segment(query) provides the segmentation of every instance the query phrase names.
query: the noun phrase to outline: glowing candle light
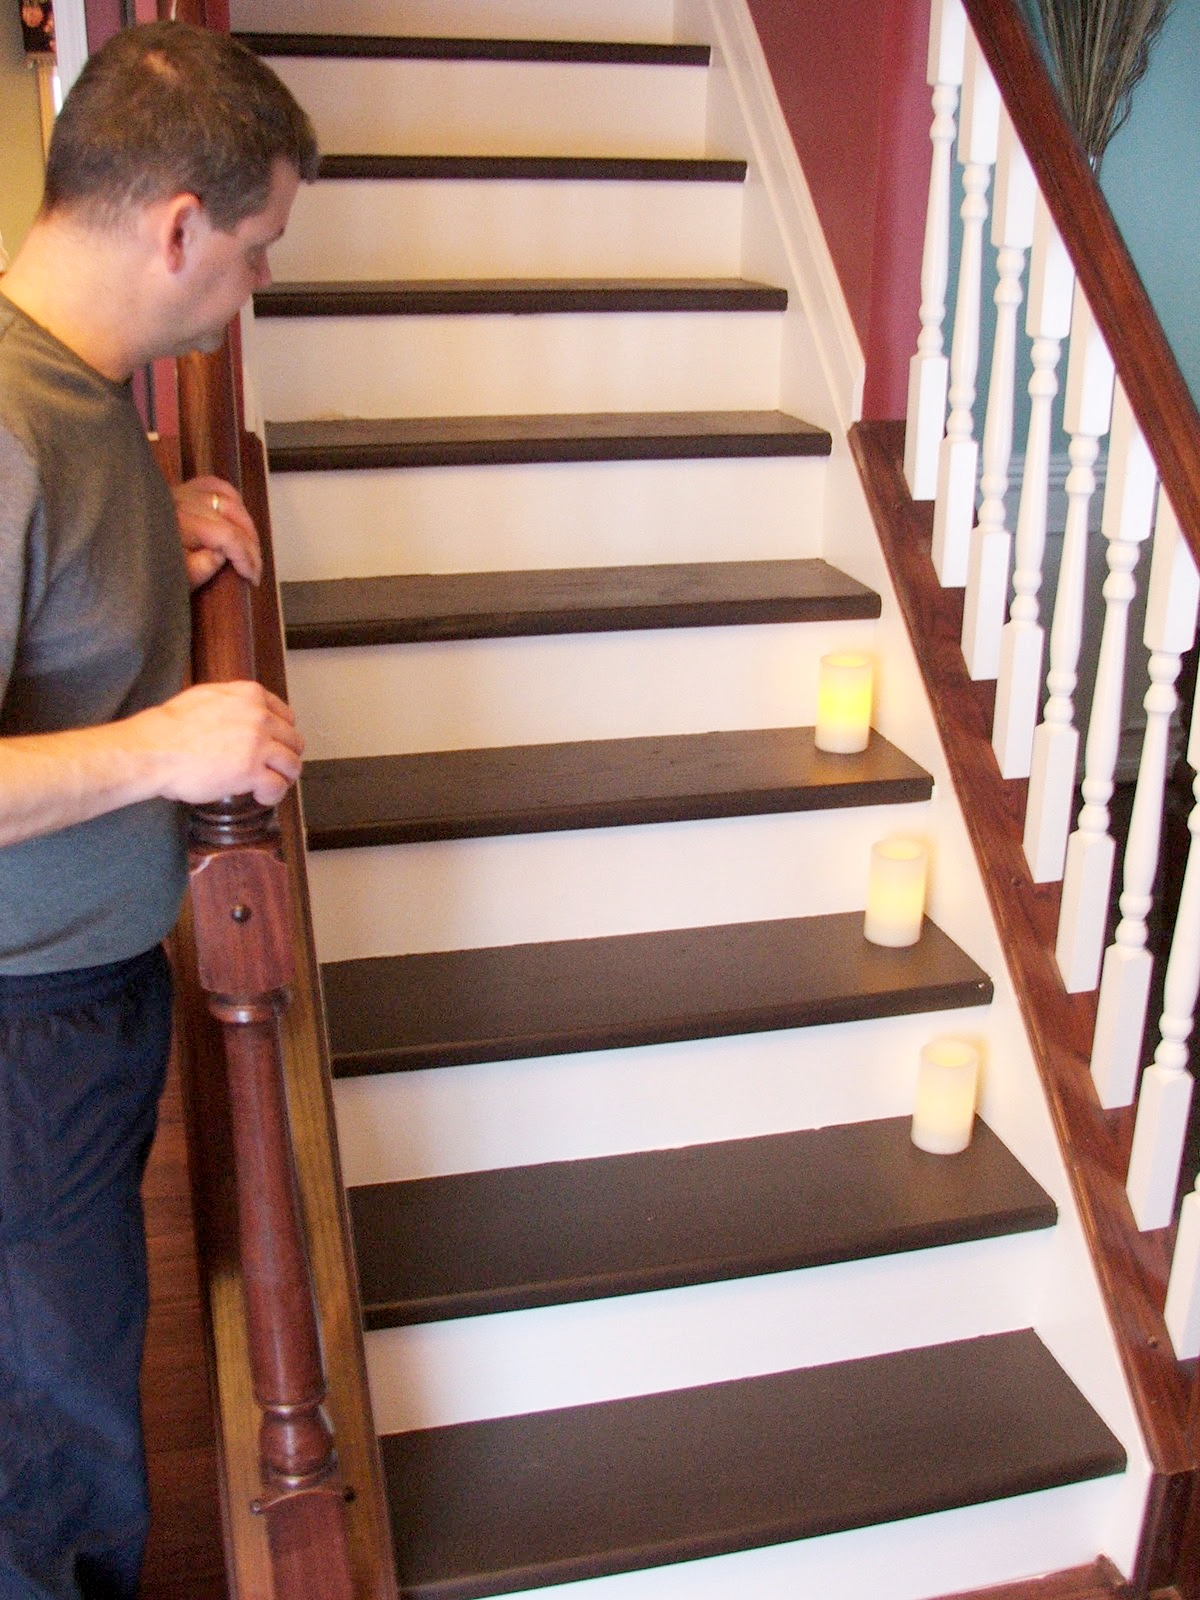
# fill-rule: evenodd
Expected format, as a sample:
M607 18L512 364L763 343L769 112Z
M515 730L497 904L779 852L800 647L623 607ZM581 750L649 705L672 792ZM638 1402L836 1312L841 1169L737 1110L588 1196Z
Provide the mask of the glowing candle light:
M835 653L821 657L818 687L818 707L814 742L817 749L833 753L856 753L866 749L869 740L872 703L872 659L868 655L856 653Z
M870 942L888 947L901 947L914 944L920 939L925 903L928 853L925 844L915 839L893 836L872 845L863 936Z
M944 1037L928 1042L921 1051L911 1138L918 1148L934 1154L953 1154L966 1149L972 1137L977 1093L979 1064L977 1051L969 1042L958 1038Z

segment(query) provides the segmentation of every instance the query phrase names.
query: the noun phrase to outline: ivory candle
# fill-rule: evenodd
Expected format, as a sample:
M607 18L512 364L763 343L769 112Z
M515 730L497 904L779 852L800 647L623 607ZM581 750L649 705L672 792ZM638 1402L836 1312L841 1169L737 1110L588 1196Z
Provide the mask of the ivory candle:
M872 845L863 936L870 942L889 947L902 947L914 944L920 939L925 903L928 852L924 844L916 839L892 836Z
M978 1053L972 1045L960 1038L944 1037L930 1041L921 1050L911 1137L918 1149L937 1154L954 1154L966 1149L972 1137L978 1084Z
M833 753L858 753L867 747L870 731L873 665L870 655L855 653L835 653L821 657L818 686L818 706L814 742L817 749Z

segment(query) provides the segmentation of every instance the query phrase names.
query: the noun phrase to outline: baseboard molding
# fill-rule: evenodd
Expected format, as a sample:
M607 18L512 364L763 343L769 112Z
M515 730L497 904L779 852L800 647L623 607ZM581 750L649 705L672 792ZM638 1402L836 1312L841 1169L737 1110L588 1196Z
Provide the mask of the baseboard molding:
M1054 453L1050 459L1048 476L1049 490L1047 514L1047 539L1060 539L1065 528L1068 503L1066 491L1066 480L1071 468L1068 454L1063 451ZM1009 471L1009 487L1005 497L1006 525L1015 532L1024 472L1024 453L1012 455ZM1107 456L1101 453L1093 467L1096 486L1089 510L1089 532L1099 532L1106 477Z
M865 360L810 191L799 161L746 0L694 0L705 11L709 31L722 65L729 73L752 149L748 152L765 190L801 305L807 321L838 424L844 430L861 415Z
M949 1597L944 1600L1125 1600L1132 1594L1115 1565L1104 1556L1091 1565L1047 1574L1021 1582ZM1166 1600L1166 1593L1152 1597L1151 1600Z

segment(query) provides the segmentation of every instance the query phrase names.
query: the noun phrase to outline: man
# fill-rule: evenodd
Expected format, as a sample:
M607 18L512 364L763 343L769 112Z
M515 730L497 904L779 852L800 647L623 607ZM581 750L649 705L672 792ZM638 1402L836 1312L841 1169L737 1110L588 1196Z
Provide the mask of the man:
M137 1391L145 1314L144 1251L139 1190L168 1048L170 989L160 942L173 923L186 876L180 806L248 792L274 805L298 776L302 743L288 707L255 683L182 688L188 645L188 592L227 562L255 582L261 569L253 525L230 485L205 477L171 494L154 465L129 391L130 374L154 358L216 346L229 319L268 277L267 250L283 233L299 180L315 177L317 150L309 121L274 74L228 38L170 23L121 32L88 64L60 114L49 156L43 207L0 287L0 1600L135 1595L147 1516Z

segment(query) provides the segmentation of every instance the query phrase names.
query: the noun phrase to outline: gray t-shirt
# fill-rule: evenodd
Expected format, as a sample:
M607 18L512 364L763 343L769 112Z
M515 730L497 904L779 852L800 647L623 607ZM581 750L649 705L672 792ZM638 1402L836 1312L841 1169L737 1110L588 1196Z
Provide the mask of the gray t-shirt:
M0 736L59 731L115 721L171 697L182 685L188 649L188 587L172 497L149 449L129 387L109 381L0 295ZM181 811L173 803L158 800L132 805L45 836L0 848L0 973L30 974L97 965L136 955L157 943L174 923L186 877Z

